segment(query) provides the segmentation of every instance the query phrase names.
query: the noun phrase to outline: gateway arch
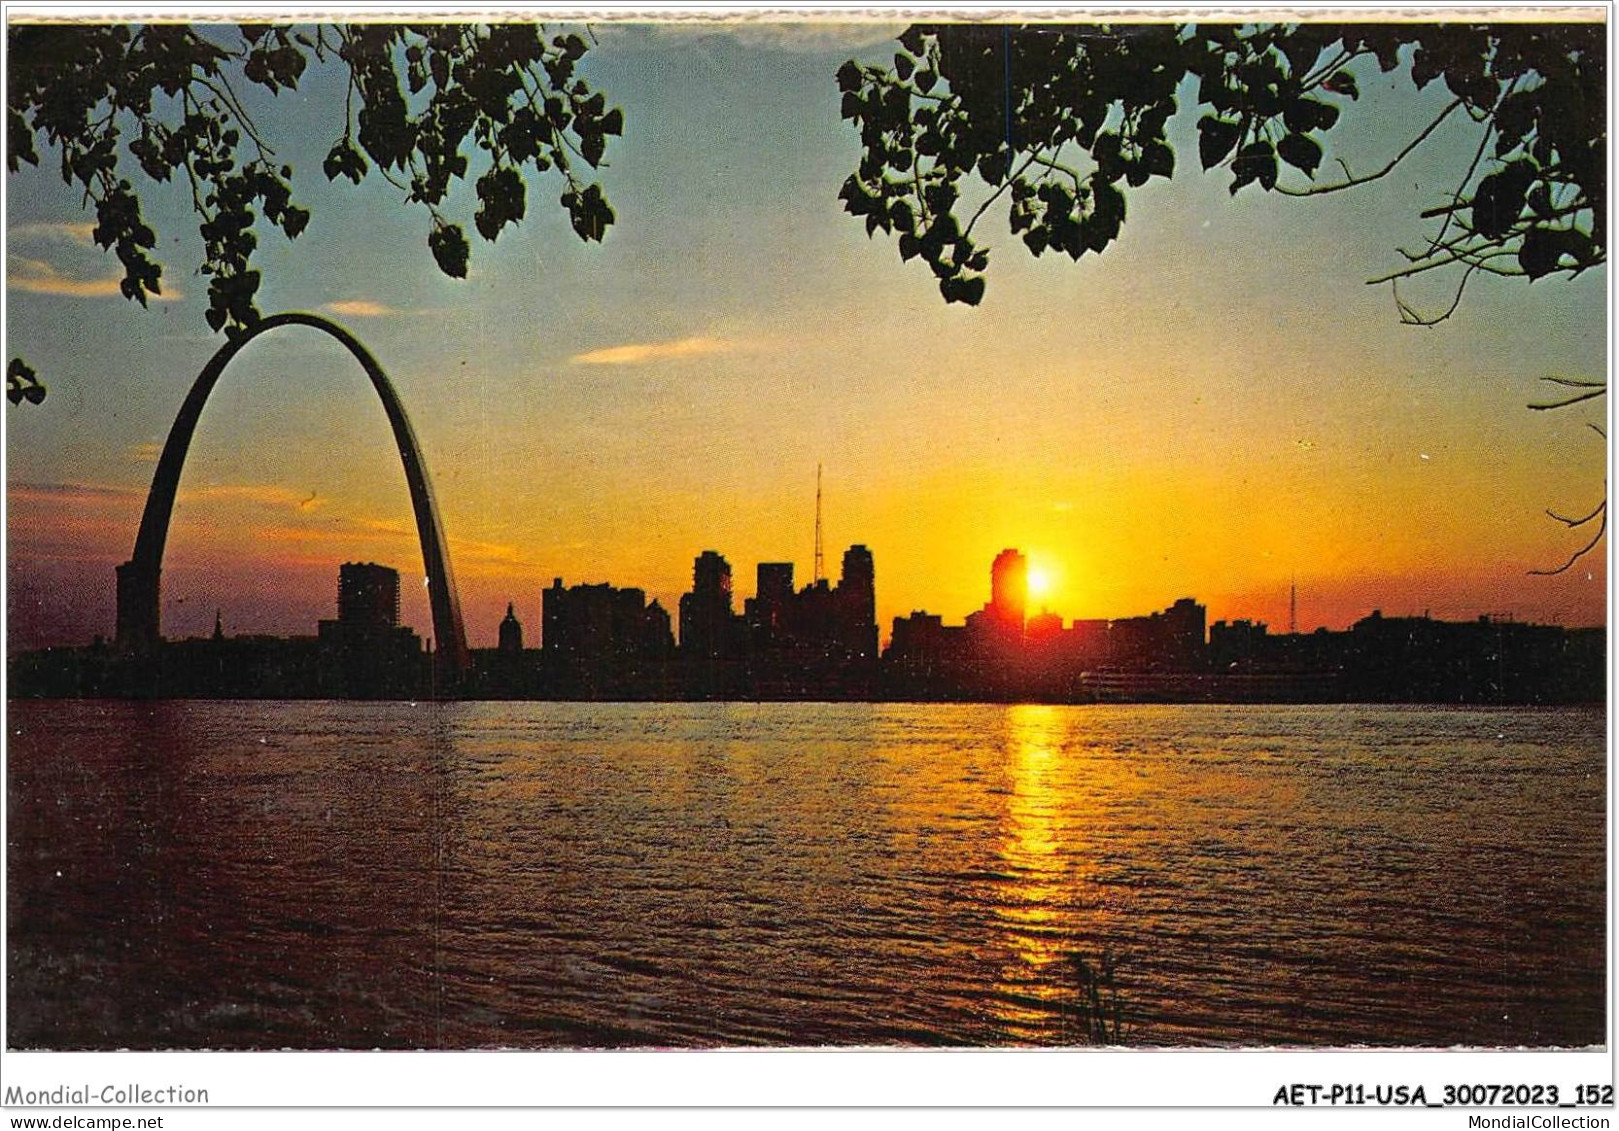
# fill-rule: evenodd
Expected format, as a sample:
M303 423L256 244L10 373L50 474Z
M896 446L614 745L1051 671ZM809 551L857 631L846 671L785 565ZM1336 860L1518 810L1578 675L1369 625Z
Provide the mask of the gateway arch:
M117 641L122 647L135 652L151 651L160 643L160 580L162 559L182 469L196 426L210 394L229 362L252 340L281 326L300 325L318 329L342 344L366 371L387 415L404 468L427 575L436 654L433 662L441 675L457 683L468 672L470 655L445 539L422 454L407 415L388 377L370 352L348 330L326 318L311 313L289 312L266 317L218 350L199 374L169 432L147 499L132 558L117 568Z

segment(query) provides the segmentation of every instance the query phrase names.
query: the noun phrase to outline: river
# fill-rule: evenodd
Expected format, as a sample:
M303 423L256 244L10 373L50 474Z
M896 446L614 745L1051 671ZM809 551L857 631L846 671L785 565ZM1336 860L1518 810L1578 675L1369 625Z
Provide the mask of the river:
M8 705L8 1043L21 1048L539 1047L788 1045L1497 1046L1600 1045L1605 1031L1605 713L1599 709L1350 707L15 701Z

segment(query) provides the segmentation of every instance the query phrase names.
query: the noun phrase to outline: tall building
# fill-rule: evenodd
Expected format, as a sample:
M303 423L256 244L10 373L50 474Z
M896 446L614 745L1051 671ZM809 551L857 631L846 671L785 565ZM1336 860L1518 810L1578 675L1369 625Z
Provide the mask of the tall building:
M523 651L523 637L522 626L515 616L514 604L509 602L506 614L499 626L498 649L502 654L517 654Z
M565 588L560 577L542 592L541 666L552 694L593 698L610 696L641 697L661 686L661 665L671 658L674 648L668 615L657 601L647 602L644 590L601 584L583 584Z
M1204 662L1207 634L1206 608L1191 598L1187 597L1176 600L1164 613L1168 628L1169 649L1174 664L1184 667L1198 667Z
M793 587L794 565L789 562L762 562L757 565L756 580L756 596L744 602L744 619L748 629L751 647L770 647L792 628L795 595Z
M1153 670L1186 671L1202 667L1206 661L1206 608L1191 598L1180 598L1167 609L1144 616L1117 619L1111 622L1109 637L1110 660L1114 665L1130 670Z
M552 586L542 592L542 649L547 655L589 661L610 657L661 654L673 645L668 638L668 617L656 600L648 604L643 589L618 588L609 584L582 584L564 588L560 578L555 579Z
M1021 634L1024 628L1028 590L1026 557L1018 550L1009 548L998 554L992 565L992 591L990 604L987 611L998 626Z
M692 591L682 596L679 604L680 648L687 657L718 657L730 653L735 637L731 569L726 559L715 551L706 550L694 560Z
M757 600L768 605L781 606L789 602L793 595L794 564L790 562L762 562L757 565L756 580Z
M427 685L428 661L419 638L412 630L399 624L400 578L398 571L376 563L344 563L339 570L336 619L318 622L319 682L325 694L350 697L387 697L419 695Z
M873 554L864 544L854 544L846 551L843 558L841 578L836 590L838 633L851 658L874 662L878 657L878 632L875 616L875 572Z
M381 628L397 626L399 622L400 578L398 570L372 563L345 563L340 567L338 593L338 622L347 625L362 625Z

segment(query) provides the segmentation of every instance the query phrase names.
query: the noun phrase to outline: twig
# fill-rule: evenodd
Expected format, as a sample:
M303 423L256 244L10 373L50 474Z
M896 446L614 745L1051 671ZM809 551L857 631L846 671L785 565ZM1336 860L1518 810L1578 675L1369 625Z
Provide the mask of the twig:
M1292 189L1278 184L1275 190L1289 196L1301 197L1328 194L1378 180L1387 175L1407 156L1434 132L1443 121L1457 108L1464 103L1458 98L1451 103L1380 171L1363 177L1350 177L1343 182L1312 186L1307 189Z
M1079 173L1071 167L1062 163L1042 157L1037 153L1033 158L1034 162L1054 171L1068 175L1074 186L1077 195L1082 190L1081 177Z
M1468 283L1474 272L1480 269L1479 264L1470 265L1463 276L1450 306L1443 314L1429 318L1422 315L1398 297L1398 280L1392 280L1391 283L1397 308L1400 312L1402 324L1422 326L1435 326L1451 317L1458 308Z
M1310 70L1300 84L1300 90L1307 91L1313 89L1348 63L1355 57L1347 47L1341 47L1338 57L1330 62L1327 66Z
M1543 411L1566 407L1606 395L1606 387L1585 392L1557 402L1537 403L1532 403L1527 406L1530 410Z
M1038 154L1037 150L1031 152L1022 165L1017 171L1009 175L979 207L975 212L961 233L961 238L966 239L971 233L975 224L988 208L996 200L1025 172Z
M1482 133L1479 144L1469 165L1452 196L1453 206L1446 214L1445 220L1429 248L1434 248L1444 240L1454 216L1454 209L1462 205L1462 195L1471 181L1483 156L1493 131L1493 126L1487 126ZM1516 79L1506 93L1510 93L1515 89L1517 84ZM1502 99L1497 99L1498 107ZM1427 214L1423 213L1423 218L1427 218Z
M1571 528L1576 528L1597 519L1606 509L1607 503L1605 499L1587 515L1581 518L1573 519L1560 515L1548 508L1544 511L1548 516L1562 523Z
M1606 501L1600 509L1602 517L1601 524L1592 539L1585 545L1573 553L1569 559L1561 566L1551 570L1532 570L1528 571L1530 575L1541 576L1553 576L1566 572L1582 557L1593 550L1603 537L1605 533L1607 520L1606 509Z

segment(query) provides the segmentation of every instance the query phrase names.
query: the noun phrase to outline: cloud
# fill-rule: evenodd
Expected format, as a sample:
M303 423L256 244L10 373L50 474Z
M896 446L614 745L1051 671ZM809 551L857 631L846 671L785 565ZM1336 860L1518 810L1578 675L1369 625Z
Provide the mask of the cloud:
M127 457L133 462L140 463L157 463L163 449L163 445L155 441L149 441L130 445L126 450Z
M321 309L340 316L360 318L383 317L399 313L396 309L382 303L366 299L346 299L325 303Z
M747 48L802 54L850 52L894 41L909 24L845 18L835 15L822 18L801 14L786 18L764 12L756 15L732 12L723 15L692 13L661 15L656 23L625 23L608 20L593 24L599 41L627 41L625 46L657 49L660 41L695 41L715 37L726 37Z
M66 482L13 482L7 484L9 550L7 566L45 560L88 562L115 562L125 557L135 536L144 491L132 487Z
M721 29L745 46L804 54L850 51L893 41L910 25L903 23L865 22L844 22L828 19L782 21L766 19L755 19L735 23Z
M55 482L14 482L7 485L7 497L14 502L21 501L50 502L55 504L112 500L121 500L144 495L143 489L130 487L90 484Z
M729 352L737 347L737 343L727 340L701 336L693 336L670 341L646 343L632 343L602 348L573 355L569 360L577 364L596 365L638 365L650 362Z
M455 537L448 539L453 563L472 572L488 572L491 567L515 567L537 568L539 563L527 553L515 545L507 543Z
M33 293L84 298L121 297L121 274L96 275L104 262L104 256L93 242L95 223L86 222L33 222L14 226L7 230L7 244L29 246L35 255L10 254L6 282L8 287ZM156 301L175 301L183 297L178 288L166 282L164 293L149 296ZM65 270L56 264L64 260L74 266ZM85 253L86 249L97 252L93 258Z
M308 514L324 506L329 500L313 491L306 493L283 487L265 484L211 484L182 490L176 500L185 503L245 503L273 511L296 514ZM13 505L33 503L58 508L69 508L146 499L148 488L64 482L19 482L7 484L7 497ZM157 444L136 444L128 451L136 459L147 449L153 449L152 459L156 458Z
M410 553L419 544L418 533L412 522L334 515L315 526L279 524L257 531L254 536L259 542L301 545L333 545L351 547L369 542L380 544L402 543L399 550L414 562L420 560ZM517 546L509 543L454 537L449 539L449 554L457 571L474 575L505 572L514 567L537 568L537 562ZM310 561L326 560L311 556Z
M51 264L43 260L13 255L9 257L9 269L6 281L8 287L33 293L90 298L121 297L120 283L122 276L117 274L95 278L80 278L64 274ZM149 296L154 301L175 301L183 296L171 286L162 293Z
M93 247L93 233L96 226L92 221L79 222L37 222L18 225L8 229L9 239L16 241L36 241L40 240L71 243L84 247Z
M181 492L177 498L182 502L211 501L244 502L274 510L306 513L317 509L328 501L312 491L307 495L290 489L271 485L247 484L214 484Z

